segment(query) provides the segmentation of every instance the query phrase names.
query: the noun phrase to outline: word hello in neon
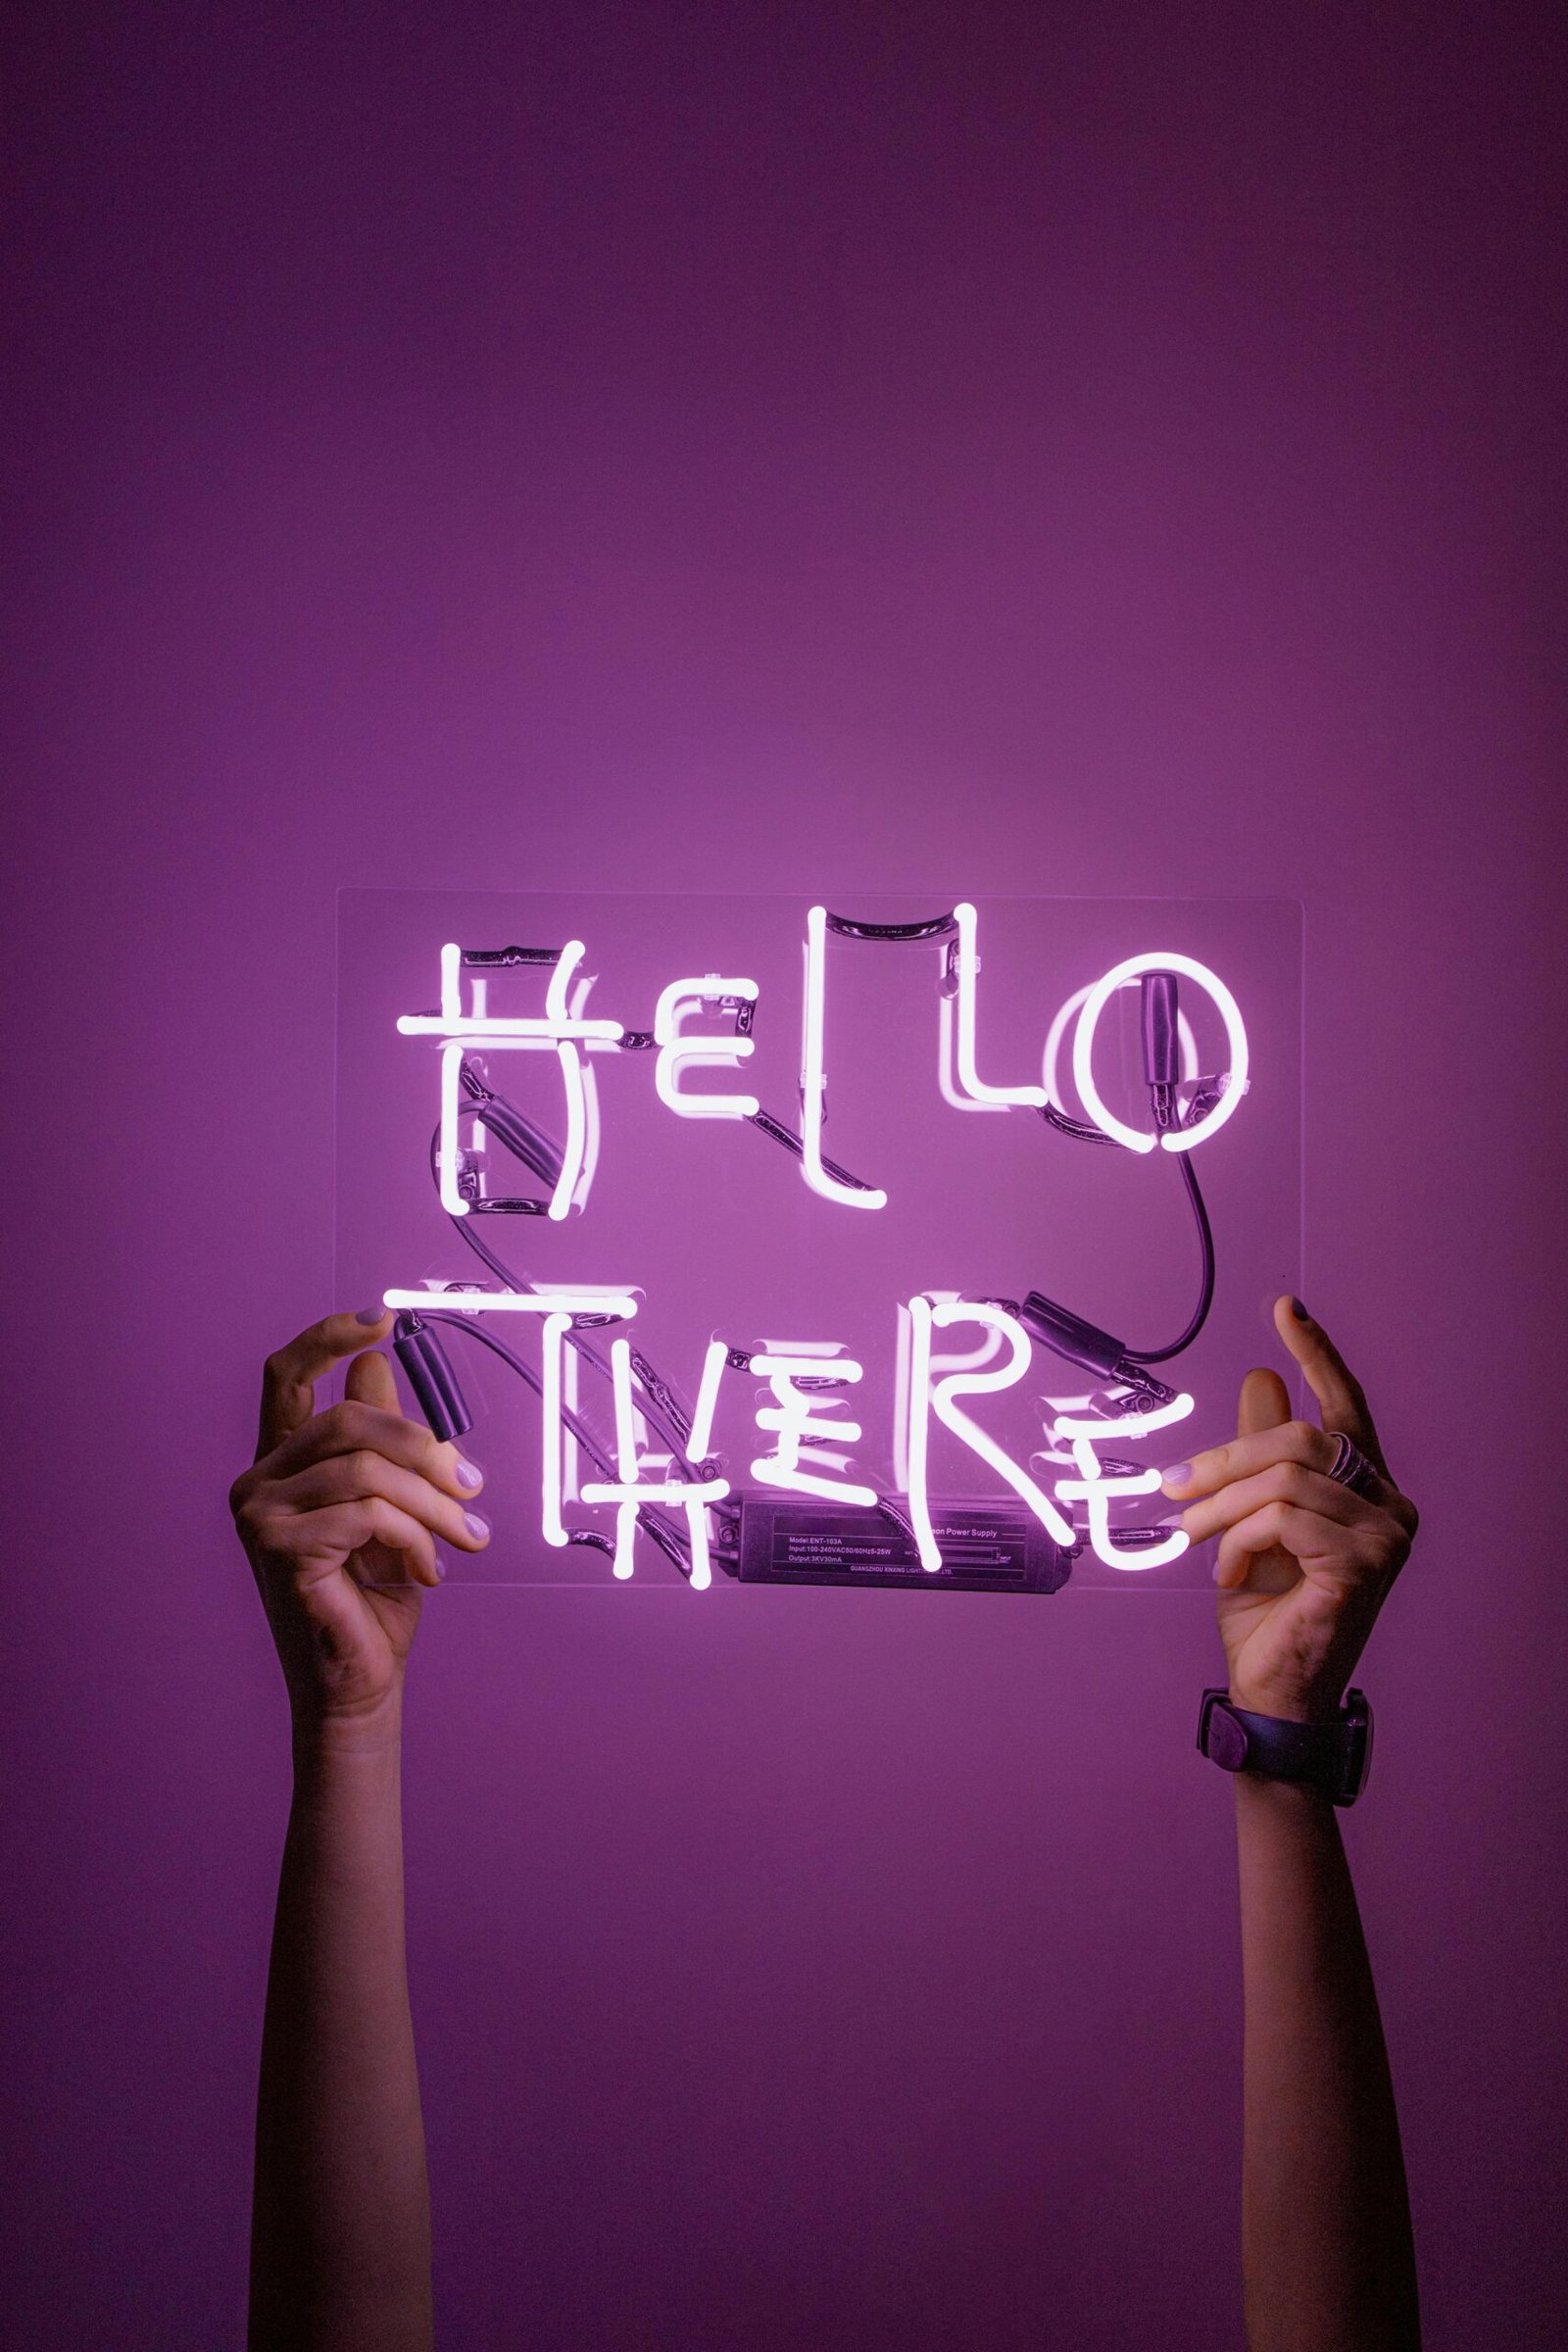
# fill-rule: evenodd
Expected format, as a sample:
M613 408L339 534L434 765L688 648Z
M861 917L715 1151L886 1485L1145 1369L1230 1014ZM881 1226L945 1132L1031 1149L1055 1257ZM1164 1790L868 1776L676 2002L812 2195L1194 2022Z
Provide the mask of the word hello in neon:
M961 1109L1043 1108L1055 1099L1055 1072L1066 1021L1076 1014L1072 1051L1074 1083L1088 1115L1102 1132L1133 1152L1191 1151L1218 1131L1236 1111L1248 1082L1248 1043L1239 1005L1218 975L1191 957L1170 952L1142 954L1118 963L1061 1008L1046 1041L1045 1083L1003 1086L982 1080L977 1069L977 915L972 904L956 906L955 999L939 998L939 1085L945 1101ZM453 942L441 950L441 1006L436 1013L400 1016L398 1030L441 1043L441 1124L437 1163L443 1207L455 1217L470 1211L459 1186L462 1057L470 1049L554 1051L562 1070L566 1120L564 1151L546 1213L558 1222L584 1205L598 1153L599 1121L591 1053L620 1052L627 1032L620 1022L584 1013L591 978L576 976L586 945L573 939L562 949L551 969L543 1015L500 1016L462 1007L462 950ZM1211 998L1227 1030L1228 1079L1212 1106L1194 1125L1157 1134L1133 1127L1108 1110L1094 1080L1093 1050L1100 1019L1115 991L1157 969L1190 978ZM738 1070L756 1050L750 1035L698 1033L683 1026L690 1015L719 998L755 1004L760 989L752 978L710 975L677 978L662 988L656 1006L654 1082L659 1098L677 1116L701 1119L755 1119L760 1105L752 1094L693 1092L683 1083L688 1072ZM845 1183L823 1160L822 1137L825 1103L826 909L814 906L808 914L803 999L801 1173L820 1197L859 1210L886 1206L886 1191ZM1180 1030L1184 1063L1191 1073L1197 1055L1184 1014ZM472 982L482 1005L483 980Z

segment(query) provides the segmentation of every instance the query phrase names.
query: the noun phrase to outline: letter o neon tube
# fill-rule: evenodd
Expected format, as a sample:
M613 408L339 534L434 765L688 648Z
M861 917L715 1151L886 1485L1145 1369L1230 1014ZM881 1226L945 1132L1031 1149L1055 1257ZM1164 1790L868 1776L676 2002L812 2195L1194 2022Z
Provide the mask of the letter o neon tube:
M1239 1104L1249 1074L1249 1049L1245 1027L1236 999L1213 972L1195 959L1173 953L1146 953L1128 958L1111 968L1091 988L1078 1018L1073 1047L1074 1083L1081 1101L1095 1123L1113 1140L1138 1152L1150 1152L1158 1142L1167 1152L1189 1151L1216 1132L1233 1114ZM1230 1062L1227 1086L1217 1104L1192 1128L1157 1136L1130 1127L1107 1109L1096 1087L1092 1067L1093 1046L1099 1019L1114 992L1126 982L1151 971L1169 971L1193 980L1210 996L1225 1025Z

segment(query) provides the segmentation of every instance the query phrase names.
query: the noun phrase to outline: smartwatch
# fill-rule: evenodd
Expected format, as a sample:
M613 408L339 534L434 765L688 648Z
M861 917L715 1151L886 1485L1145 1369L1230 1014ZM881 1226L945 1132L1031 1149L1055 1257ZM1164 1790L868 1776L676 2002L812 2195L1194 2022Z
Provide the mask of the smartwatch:
M1365 1787L1370 1766L1373 1733L1371 1708L1363 1692L1351 1689L1336 1718L1325 1722L1299 1722L1251 1712L1234 1705L1224 1688L1204 1690L1198 1733L1198 1749L1224 1770L1304 1784L1322 1790L1338 1807L1352 1805Z

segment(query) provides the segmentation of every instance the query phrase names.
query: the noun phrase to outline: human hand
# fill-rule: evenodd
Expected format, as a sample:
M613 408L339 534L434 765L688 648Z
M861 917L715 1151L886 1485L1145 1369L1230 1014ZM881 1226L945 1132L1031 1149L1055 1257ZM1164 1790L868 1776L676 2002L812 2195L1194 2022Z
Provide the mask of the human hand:
M374 1349L355 1355L347 1373L345 1400L317 1415L313 1384L345 1355L385 1334L392 1316L338 1313L305 1331L266 1361L256 1462L236 1479L228 1496L238 1532L250 1558L298 1721L371 1719L400 1693L405 1661L418 1624L423 1590L441 1579L434 1537L470 1551L484 1548L489 1529L465 1503L483 1484L478 1469L401 1411L390 1362Z
M1219 1629L1228 1661L1232 1701L1246 1710L1304 1721L1332 1717L1417 1530L1418 1512L1390 1477L1364 1394L1324 1331L1287 1296L1274 1303L1275 1328L1299 1364L1321 1407L1322 1427L1291 1419L1289 1394L1276 1371L1254 1368L1244 1380L1238 1410L1238 1438L1163 1474L1162 1489L1174 1497L1198 1496L1180 1523L1194 1543L1220 1535L1215 1574ZM1327 1476L1339 1432L1349 1438L1378 1474L1367 1497Z

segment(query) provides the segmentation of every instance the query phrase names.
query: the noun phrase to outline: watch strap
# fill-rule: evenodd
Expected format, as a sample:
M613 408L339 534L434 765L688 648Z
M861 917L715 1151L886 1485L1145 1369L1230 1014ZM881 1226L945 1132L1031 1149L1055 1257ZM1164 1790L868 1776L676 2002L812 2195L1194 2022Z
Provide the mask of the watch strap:
M1204 1690L1198 1739L1199 1749L1223 1769L1316 1787L1342 1807L1354 1802L1365 1784L1370 1737L1370 1709L1362 1691L1351 1690L1337 1717L1325 1722L1303 1722L1264 1715L1236 1706L1223 1688Z

